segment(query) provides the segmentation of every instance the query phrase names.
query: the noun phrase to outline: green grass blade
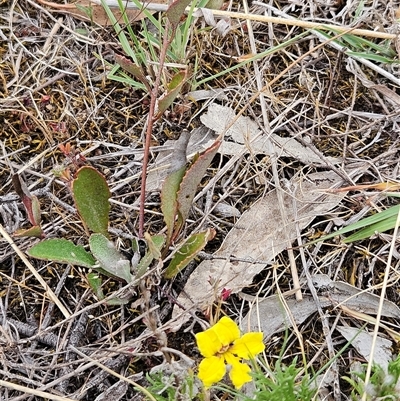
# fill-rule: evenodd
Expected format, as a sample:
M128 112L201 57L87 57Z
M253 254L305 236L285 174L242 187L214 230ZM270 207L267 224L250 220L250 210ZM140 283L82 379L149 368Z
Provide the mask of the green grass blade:
M355 233L348 237L343 240L344 243L349 243L360 240L365 239L370 237L376 233L381 233L389 230L394 228L396 224L397 218L397 214L387 218L369 226Z

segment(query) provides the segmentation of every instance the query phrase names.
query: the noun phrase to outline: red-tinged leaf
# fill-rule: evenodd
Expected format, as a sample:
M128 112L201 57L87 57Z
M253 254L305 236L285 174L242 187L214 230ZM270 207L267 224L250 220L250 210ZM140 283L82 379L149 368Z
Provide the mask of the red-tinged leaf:
M159 119L167 109L173 102L179 93L182 87L186 80L187 76L187 71L181 71L174 76L168 86L167 92L162 95L158 100L158 108L157 113L153 120Z
M219 148L221 141L217 141L203 152L193 163L187 171L182 180L177 197L178 207L178 211L184 223L187 219L195 194L200 183Z
M183 244L179 249L174 255L169 265L164 274L165 278L170 279L174 277L186 267L206 245L208 241L214 238L216 233L214 229L210 228L207 231L191 235Z
M174 27L176 27L180 22L181 18L185 12L185 9L190 5L191 1L192 0L174 0L166 12L166 15L169 20Z
M40 226L33 226L27 229L18 229L14 234L15 237L25 237L44 238L45 236Z
M172 173L167 176L163 184L161 192L161 208L164 219L167 226L167 232L166 247L169 247L174 229L177 212L178 208L177 197L178 192L181 182L186 170L185 164L183 167Z
M133 61L126 57L118 54L116 54L115 57L115 61L127 72L131 74L139 81L145 85L147 90L151 93L151 86L149 82L143 72L141 68L134 63Z
M40 204L38 198L34 195L32 195L32 199L31 203L32 209L32 215L33 219L35 222L35 224L40 225L41 219L41 215Z
M92 231L96 233L101 233L107 236L108 234L109 214L110 208L109 199L111 195L110 191L104 176L95 169L91 167L86 166L78 170L76 177L73 182L72 187L75 203L84 225Z
M39 202L36 196L32 196L27 186L23 180L22 181L17 173L12 176L12 181L14 188L16 192L20 198L23 204L27 214L29 222L34 226L39 226L40 222L40 207Z

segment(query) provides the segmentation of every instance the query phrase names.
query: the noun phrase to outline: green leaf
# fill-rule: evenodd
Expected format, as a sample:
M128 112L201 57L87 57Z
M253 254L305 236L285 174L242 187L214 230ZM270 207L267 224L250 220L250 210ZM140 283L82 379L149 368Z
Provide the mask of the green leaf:
M78 170L77 175L72 184L72 190L76 206L84 224L87 228L96 233L101 233L107 236L108 234L109 214L110 208L109 199L111 195L105 177L92 167L85 166Z
M174 277L187 266L206 245L215 235L215 230L211 228L204 232L199 233L191 235L183 244L177 251L174 255L169 265L164 274L165 278L170 279Z
M381 233L395 228L396 223L397 219L397 215L389 217L380 221L370 225L361 230L360 230L353 234L343 240L344 243L349 243L364 239L370 237L376 233Z
M216 141L197 158L189 168L186 173L181 182L178 194L177 193L178 211L183 222L187 219L192 203L198 187L214 157L217 152L220 145L220 141Z
M186 170L186 166L184 166L172 173L167 176L163 184L161 192L161 208L164 219L167 226L167 237L166 241L168 247L169 245L174 231L175 221L177 213L178 208L177 197L178 192L182 179L185 174Z
M144 256L140 261L137 267L137 272L135 278L137 279L142 277L154 259L158 258L163 247L165 242L165 236L160 234L159 235L155 235L151 237L146 237L148 245L148 250Z
M353 56L369 60L375 61L381 63L385 63L389 64L393 63L397 63L400 61L392 59L380 55L369 53L363 52L359 52L347 51L344 53L350 56Z
M99 233L91 234L89 241L90 248L94 256L98 261L101 267L107 274L124 280L129 283L134 279L130 272L130 262L116 249L114 244L105 236Z
M94 257L81 246L76 246L73 242L66 239L49 239L38 243L29 249L27 253L32 257L43 260L54 261L62 263L68 263L73 265L91 268L97 263Z
M182 71L174 75L167 89L167 92L162 95L158 100L158 108L156 116L153 118L156 120L160 118L167 109L173 102L179 93L182 87L186 80L187 76L187 71Z
M171 4L166 12L166 15L169 20L173 26L173 27L177 27L180 22L181 18L185 12L186 7L190 6L191 0L176 0L171 3Z
M88 273L87 276L86 275L90 288L92 289L96 296L99 300L103 300L104 299L104 295L103 291L101 287L102 283L102 279L101 278L97 272L96 273L92 272L94 273Z
M343 240L346 243L361 239L367 238L377 232L383 232L395 227L397 216L400 210L400 205L396 205L385 210L363 219L355 223L349 225L328 235L321 237L316 240L307 243L306 245L310 245L322 241L327 240L346 233L360 229L360 231Z

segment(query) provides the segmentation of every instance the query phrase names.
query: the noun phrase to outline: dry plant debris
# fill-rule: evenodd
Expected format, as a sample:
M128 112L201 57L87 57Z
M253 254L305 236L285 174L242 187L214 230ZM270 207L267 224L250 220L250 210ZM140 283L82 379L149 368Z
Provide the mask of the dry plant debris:
M341 245L340 240L302 247L309 241L395 203L379 191L327 193L325 188L399 180L399 152L399 63L396 55L391 63L378 62L370 56L376 49L364 46L365 53L349 55L348 42L330 41L319 30L306 31L298 26L234 19L224 22L222 35L199 18L193 26L186 54L193 80L158 123L153 133L146 204L146 230L155 235L164 229L159 194L173 147L183 128L192 132L189 155L206 148L218 135L225 133L223 146L204 178L183 231L188 235L211 227L217 232L199 261L173 280L162 280L162 263L151 267L139 287L131 288L110 278L104 285L105 296L133 297L127 305L112 305L98 299L88 285L84 268L24 259L24 252L37 241L31 238L7 238L21 228L27 228L27 216L11 182L16 173L41 203L43 229L46 236L67 238L80 245L87 243L86 233L78 218L67 185L52 173L67 162L57 145L69 143L105 176L111 191L111 237L126 258L131 258L131 241L136 235L145 125L150 101L146 92L106 78L120 48L114 28L77 19L74 15L32 0L4 0L0 2L0 221L4 230L0 238L0 398L6 400L40 399L79 400L142 400L139 385L146 386L146 373L158 371L178 377L201 358L194 347L194 334L206 326L210 314L225 313L241 322L242 327L266 322L272 307L284 317L265 329L265 354L273 361L286 343L283 363L302 350L316 371L332 359L361 327L369 337L375 324L376 302L367 311L357 310L357 303L367 303L380 294L386 268L388 279L376 354L382 360L398 353L398 337L392 336L399 326L399 240L389 232L353 244ZM226 4L230 11L302 20L384 32L393 36L398 30L397 12L390 1L341 2L279 1L273 5L254 0L250 12L246 1ZM355 343L328 370L330 381L321 385L321 392L337 400L349 397L349 387L341 378L356 358L369 358L368 350ZM398 42L370 39L392 52L398 52ZM235 118L242 118L241 130L224 132ZM327 275L329 291L314 280L322 273ZM222 111L223 118L210 121L214 109ZM140 23L132 24L143 44ZM40 284L27 263L42 278ZM268 51L285 42L277 51Z

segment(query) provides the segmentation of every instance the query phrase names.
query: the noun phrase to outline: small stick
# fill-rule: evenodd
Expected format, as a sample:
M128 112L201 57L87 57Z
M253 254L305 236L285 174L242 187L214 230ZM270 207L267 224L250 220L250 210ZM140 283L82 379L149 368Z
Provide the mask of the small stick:
M222 10L208 9L215 16L219 16L250 20L254 21L286 25L302 27L308 29L312 29L331 30L340 33L347 33L352 27L329 24L324 24L301 20L267 16L247 13L242 13ZM386 39L396 39L397 35L384 32L374 31L363 29L352 29L351 34L358 36L362 36ZM142 7L154 11L166 11L169 6L165 4L149 3L143 3ZM108 7L118 7L118 0L107 0ZM134 3L127 1L126 8L139 9ZM91 0L96 4L101 4L101 0ZM188 7L184 12L189 12L190 8ZM194 8L194 12L202 9Z

